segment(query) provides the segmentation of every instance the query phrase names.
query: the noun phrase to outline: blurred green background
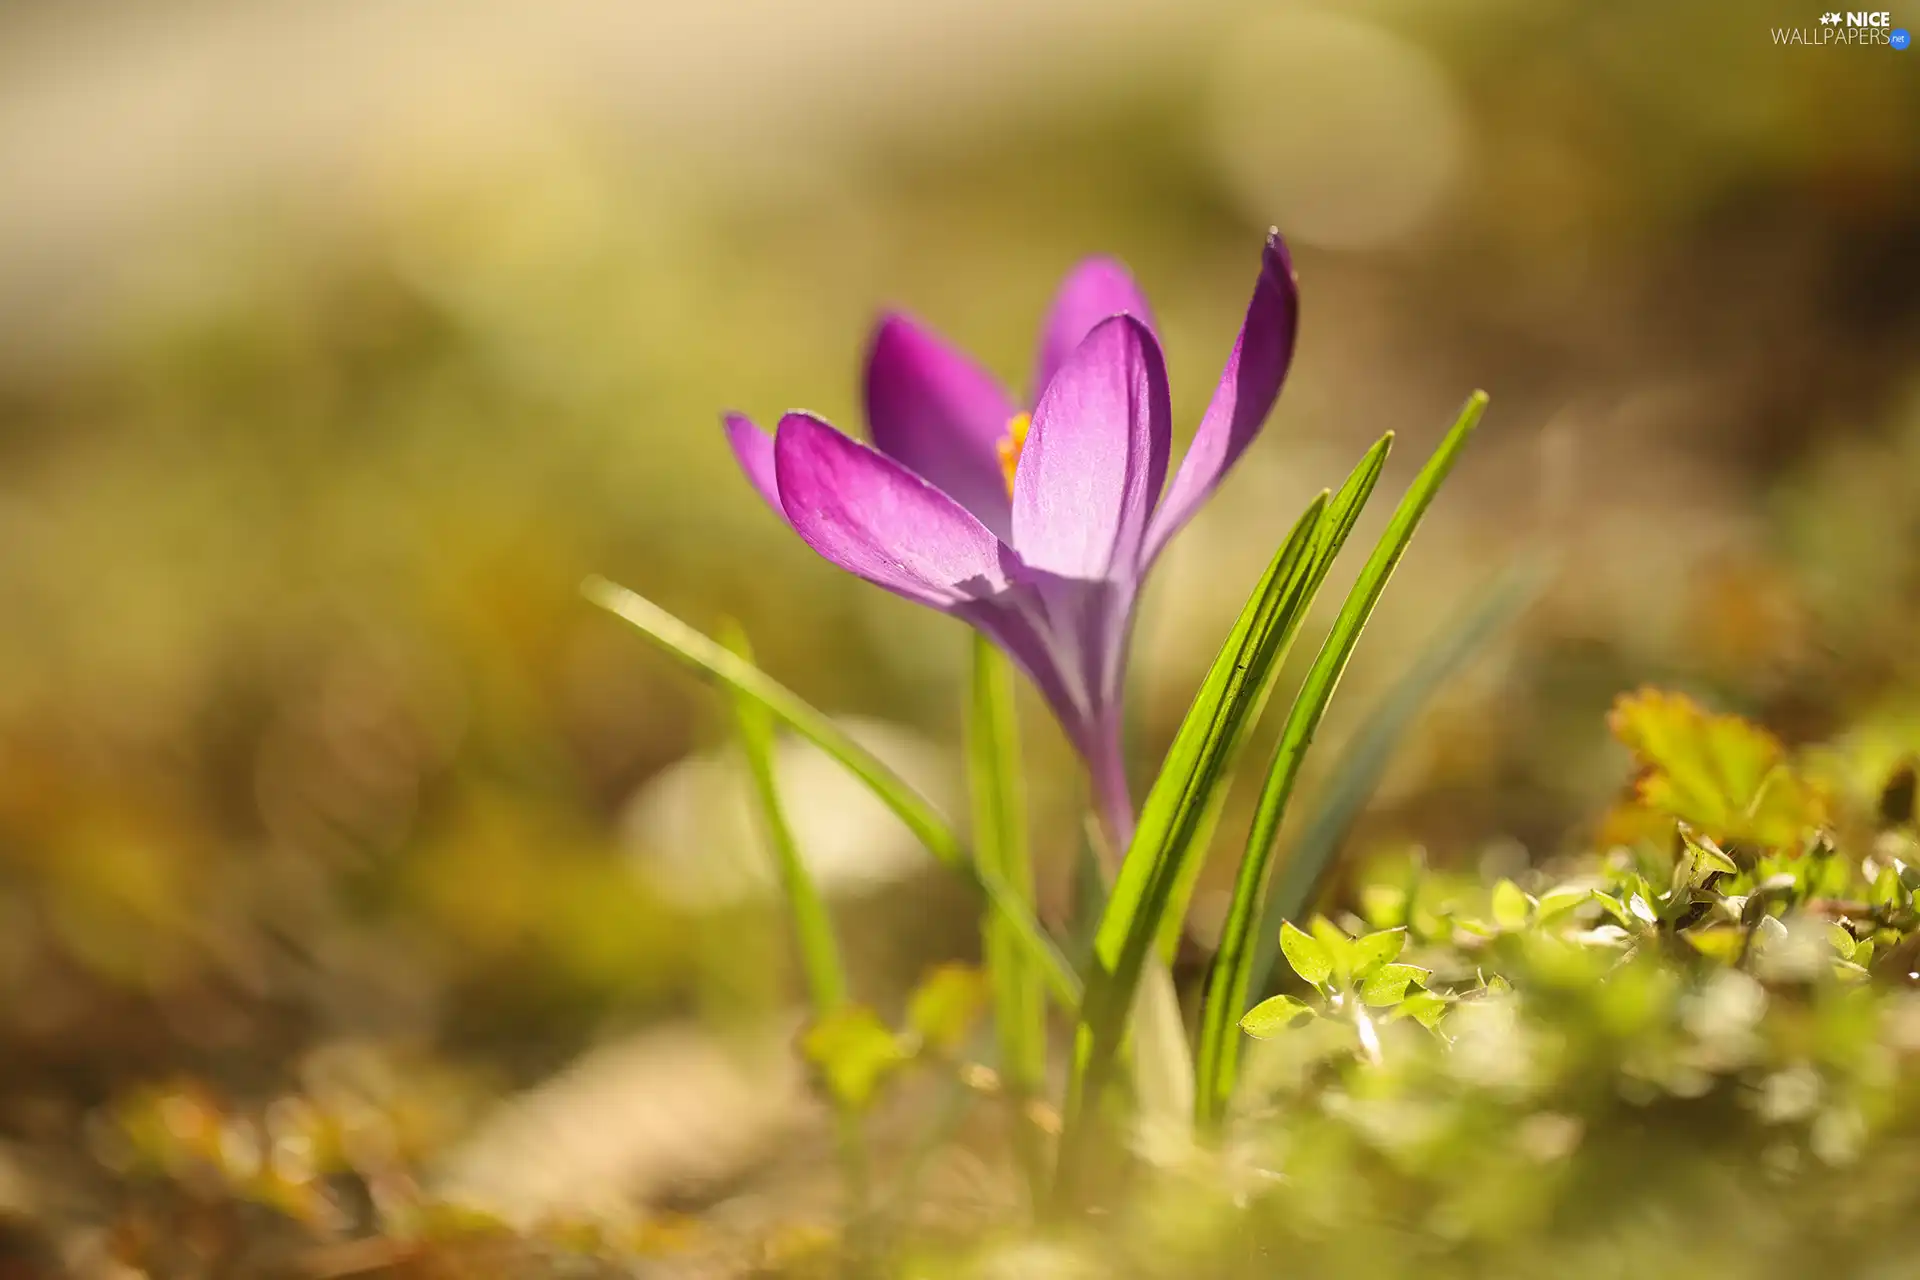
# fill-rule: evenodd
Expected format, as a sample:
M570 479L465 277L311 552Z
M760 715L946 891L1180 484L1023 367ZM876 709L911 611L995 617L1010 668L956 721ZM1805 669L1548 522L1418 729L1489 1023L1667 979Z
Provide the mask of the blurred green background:
M1039 318L1060 275L1090 252L1125 258L1159 311L1183 434L1211 394L1272 223L1295 245L1305 306L1300 356L1268 432L1154 579L1134 663L1136 777L1147 777L1216 643L1297 509L1386 428L1402 436L1388 483L1403 482L1473 386L1493 392L1489 421L1393 585L1328 722L1334 744L1467 594L1520 555L1546 553L1557 570L1536 607L1430 708L1402 746L1357 844L1424 843L1437 860L1541 856L1583 838L1626 770L1600 719L1615 692L1648 681L1688 687L1805 741L1850 725L1903 724L1920 669L1920 52L1778 47L1769 28L1818 23L1796 0L1263 3L1203 0L417 3L92 3L0 9L0 1125L19 1151L71 1148L96 1107L137 1084L183 1076L260 1098L353 1045L362 1095L427 1079L393 1061L450 1063L476 1105L562 1068L666 1027L783 1025L785 944L759 895L714 698L576 593L583 575L603 572L704 627L741 618L767 668L825 709L851 717L932 792L954 800L963 632L829 569L763 510L724 449L717 413L808 407L857 430L859 362L875 311L901 304L1024 387ZM818 762L795 753L789 785L803 835L865 939L861 980L883 992L972 943L964 903ZM1079 781L1035 706L1029 744L1051 914L1061 911ZM654 1174L559 1154L553 1200L597 1179L644 1196ZM679 1071L738 1111L720 1068L678 1040L632 1069ZM761 1159L752 1130L730 1166Z

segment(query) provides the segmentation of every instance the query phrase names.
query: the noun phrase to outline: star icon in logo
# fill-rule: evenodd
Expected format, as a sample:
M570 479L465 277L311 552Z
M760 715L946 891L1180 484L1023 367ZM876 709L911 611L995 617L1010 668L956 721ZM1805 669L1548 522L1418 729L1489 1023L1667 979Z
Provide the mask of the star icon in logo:
M1823 14L1820 20L1821 24L1830 26L1839 24L1841 20L1841 14L1834 12L1828 12Z

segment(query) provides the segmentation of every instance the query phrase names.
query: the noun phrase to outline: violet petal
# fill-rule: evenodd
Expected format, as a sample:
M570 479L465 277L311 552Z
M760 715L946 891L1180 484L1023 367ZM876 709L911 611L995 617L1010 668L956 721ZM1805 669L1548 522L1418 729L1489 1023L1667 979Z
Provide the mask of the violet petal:
M1081 262L1063 281L1050 308L1042 330L1033 395L1036 401L1068 358L1097 324L1114 315L1131 314L1151 331L1157 332L1149 305L1125 266L1112 258L1096 257Z
M1025 564L1065 577L1091 579L1134 573L1148 516L1164 482L1170 448L1170 408L1166 371L1157 341L1142 322L1128 315L1101 321L1061 367L1039 401L1015 477L1012 521L1013 547Z
M1212 399L1163 502L1155 514L1146 541L1143 565L1150 562L1213 492L1263 426L1275 402L1293 356L1298 325L1298 292L1288 252L1277 231L1270 232L1263 254L1261 271L1240 332Z
M774 511L785 520L785 514L778 490L775 474L773 437L762 431L744 415L732 412L723 415L723 426L728 441L740 466L755 489Z
M800 536L822 556L842 568L909 599L944 610L1006 589L1009 554L1003 544L967 510L898 462L846 436L810 414L791 413L782 418L773 443L778 492L788 519Z
M867 364L864 395L874 446L959 502L1001 538L1008 534L1010 507L997 448L1019 408L1003 388L967 357L903 315L887 315L876 329Z

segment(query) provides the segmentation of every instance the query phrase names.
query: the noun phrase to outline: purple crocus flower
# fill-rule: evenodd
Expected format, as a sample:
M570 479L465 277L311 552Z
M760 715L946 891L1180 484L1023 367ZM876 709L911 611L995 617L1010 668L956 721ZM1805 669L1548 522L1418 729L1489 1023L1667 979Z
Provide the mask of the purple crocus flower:
M1242 328L1192 444L1163 497L1172 443L1168 378L1150 310L1125 267L1110 259L1089 259L1067 276L1043 327L1030 412L972 361L905 316L885 315L873 339L864 386L873 446L855 441L808 412L788 413L770 437L738 413L725 415L726 431L741 466L766 501L824 558L882 588L968 621L1006 651L1038 687L1088 765L1097 803L1116 848L1130 841L1134 818L1125 778L1121 733L1123 675L1137 596L1153 560L1213 491L1260 430L1279 392L1294 349L1298 310L1296 285L1285 245L1271 232Z

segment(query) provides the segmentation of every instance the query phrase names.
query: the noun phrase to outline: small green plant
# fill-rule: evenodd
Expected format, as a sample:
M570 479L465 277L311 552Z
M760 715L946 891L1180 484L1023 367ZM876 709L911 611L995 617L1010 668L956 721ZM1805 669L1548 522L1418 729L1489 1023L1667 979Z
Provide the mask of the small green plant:
M1376 930L1351 937L1323 917L1314 917L1309 934L1286 922L1280 932L1280 948L1294 972L1318 998L1311 1001L1280 993L1258 1004L1240 1020L1240 1028L1256 1039L1271 1039L1302 1019L1321 1017L1340 1019L1353 1027L1358 1045L1375 1062L1380 1052L1375 1016L1412 1017L1432 1029L1437 1026L1448 999L1425 989L1431 970L1397 960L1408 938L1405 928Z

